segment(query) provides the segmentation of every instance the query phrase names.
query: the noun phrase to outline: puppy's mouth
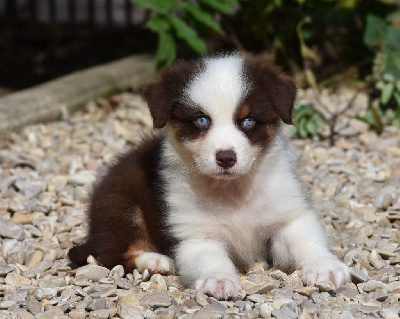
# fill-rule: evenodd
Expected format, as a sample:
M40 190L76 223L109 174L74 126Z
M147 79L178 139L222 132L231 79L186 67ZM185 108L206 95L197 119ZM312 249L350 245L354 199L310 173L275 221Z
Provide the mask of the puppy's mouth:
M215 179L219 179L230 180L235 179L242 175L236 172L229 169L225 170L219 171L212 175L212 177L217 178Z

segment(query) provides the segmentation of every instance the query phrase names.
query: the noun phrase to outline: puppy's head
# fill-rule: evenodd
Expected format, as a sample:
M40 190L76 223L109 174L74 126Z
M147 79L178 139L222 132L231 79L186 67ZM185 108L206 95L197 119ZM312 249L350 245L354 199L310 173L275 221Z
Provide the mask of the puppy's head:
M292 125L292 113L296 92L295 84L274 66L260 57L248 56L244 57L237 54L207 58L191 62L179 62L162 72L156 81L147 87L145 94L155 127L160 128L166 126L169 134L176 143L180 153L194 163L200 173L217 178L232 179L249 172L260 154L266 150L275 136L282 121Z

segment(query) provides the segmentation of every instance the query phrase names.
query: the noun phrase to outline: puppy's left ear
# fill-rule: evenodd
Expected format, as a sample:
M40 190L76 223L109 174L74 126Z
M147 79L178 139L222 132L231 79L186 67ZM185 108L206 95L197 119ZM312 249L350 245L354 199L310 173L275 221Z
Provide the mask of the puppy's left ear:
M297 93L297 89L293 81L287 76L282 73L280 69L261 56L247 55L245 59L245 72L252 83L252 91L249 95L253 95L253 99L259 104L267 103L267 107L272 109L275 114L281 118L284 123L289 124L293 124L292 117L293 108Z
M153 121L153 126L156 128L163 128L168 122L173 105L181 99L183 94L184 89L194 74L199 71L202 65L201 60L188 62L184 61L177 62L170 67L161 71L157 79L146 87L144 93Z
M291 125L293 125L292 115L293 111L294 104L297 94L297 90L296 86L292 80L288 77L282 74L278 74L275 80L271 82L272 87L270 91L270 97L272 105L276 113L277 113L284 123Z

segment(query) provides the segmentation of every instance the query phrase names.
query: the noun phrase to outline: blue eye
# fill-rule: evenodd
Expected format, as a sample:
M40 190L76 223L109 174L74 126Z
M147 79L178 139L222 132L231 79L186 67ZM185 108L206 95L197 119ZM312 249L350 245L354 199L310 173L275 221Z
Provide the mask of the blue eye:
M203 116L199 117L195 120L195 122L199 127L204 128L209 126L209 119L207 117Z
M243 127L248 128L252 128L250 127L254 126L255 122L255 120L251 118L245 118L242 122Z

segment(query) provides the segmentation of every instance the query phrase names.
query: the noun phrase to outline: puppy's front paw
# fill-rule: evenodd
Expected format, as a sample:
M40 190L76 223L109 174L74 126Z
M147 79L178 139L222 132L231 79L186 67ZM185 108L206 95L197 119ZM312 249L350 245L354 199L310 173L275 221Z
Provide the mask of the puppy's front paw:
M347 266L341 262L334 256L330 256L324 257L307 262L301 269L301 273L303 282L308 285L313 285L317 281L332 281L335 287L339 287L350 280L349 270Z
M163 275L170 275L175 273L175 268L174 263L172 259L164 255L156 253L150 252L142 252L139 256L135 258L135 265L140 272L147 268L150 273L157 273Z
M240 297L241 292L241 288L239 278L235 275L219 274L215 274L210 276L203 278L198 279L195 284L196 290L205 294L213 296L218 299L236 299Z

